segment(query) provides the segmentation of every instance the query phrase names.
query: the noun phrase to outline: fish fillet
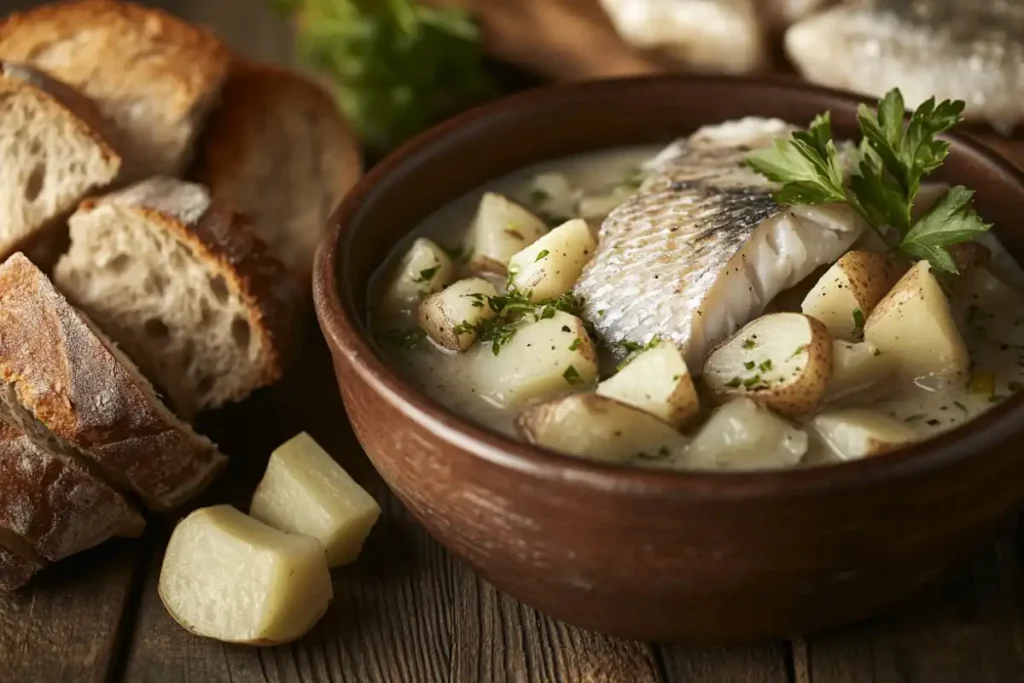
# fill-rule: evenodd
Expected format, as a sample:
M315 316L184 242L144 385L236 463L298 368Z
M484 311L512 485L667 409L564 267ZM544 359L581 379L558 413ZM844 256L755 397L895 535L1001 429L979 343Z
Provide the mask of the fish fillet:
M908 106L912 108L933 95L938 99L959 99L967 102L965 117L1006 125L1018 124L1024 116L1024 4L1018 0L852 0L792 25L786 35L786 52L804 76L814 82L878 97L894 87L900 88Z
M642 49L655 49L694 69L742 73L754 71L767 63L767 48L757 9L757 0L600 0L619 35L627 42Z
M650 174L637 193L607 217L600 228L598 249L577 284L575 293L583 298L584 316L593 323L599 336L613 349L625 341L645 344L656 336L673 341L681 350L692 373L698 374L709 349L760 313L777 294L801 281L821 265L832 263L849 248L867 226L847 205L777 206L770 194L778 187L743 165L751 148L767 146L774 137L790 133L794 128L779 120L750 118L701 129L688 139L674 143L650 163Z

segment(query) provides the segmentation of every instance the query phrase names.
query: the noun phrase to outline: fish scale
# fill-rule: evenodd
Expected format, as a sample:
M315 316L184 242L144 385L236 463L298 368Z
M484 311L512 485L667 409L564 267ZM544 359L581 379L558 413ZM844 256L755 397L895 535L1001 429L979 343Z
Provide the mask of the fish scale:
M583 312L607 347L621 349L624 342L646 344L656 337L673 341L681 349L692 372L697 374L708 349L758 314L777 293L797 283L824 263L832 263L855 241L865 226L857 214L840 204L815 207L781 207L771 198L776 186L743 165L749 150L768 144L774 136L793 130L781 121L751 118L702 129L685 141L677 142L653 164L650 175L633 197L609 214L599 230L597 250L574 289L583 300Z

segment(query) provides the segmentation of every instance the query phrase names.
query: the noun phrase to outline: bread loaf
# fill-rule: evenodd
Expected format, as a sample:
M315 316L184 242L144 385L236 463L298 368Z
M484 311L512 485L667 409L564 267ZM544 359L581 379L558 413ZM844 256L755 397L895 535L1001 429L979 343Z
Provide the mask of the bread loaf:
M152 510L170 510L202 489L226 462L215 446L173 415L160 401L147 380L140 375L127 357L102 336L86 318L75 311L41 271L19 252L0 265L0 382L0 410L6 422L15 424L44 449L94 464L110 484L137 493Z
M0 545L0 591L9 591L22 587L39 571L44 567L43 563L37 560L27 559L11 551Z
M58 228L86 194L109 185L117 177L121 164L121 157L115 152L103 120L93 103L69 87L31 68L0 61L0 260L14 252L38 244Z
M126 2L110 0L77 0L50 4L10 16L0 24L0 59L27 63L72 86L96 102L101 112L117 126L116 146L126 154L125 172L133 179L161 173L176 174L184 168L203 117L214 104L230 63L229 50L211 34L161 11Z
M255 232L293 274L308 294L314 255L319 243L327 231L330 215L361 174L361 159L357 141L338 111L335 102L316 85L292 70L269 65L237 62L227 80L219 109L213 114L197 151L196 178L210 189L215 200L225 201L247 215Z
M299 291L282 264L270 256L264 243L255 237L240 214L211 199L205 187L167 178L154 178L100 198L87 200L70 220L71 249L56 266L54 278L58 286L139 363L142 372L164 390L178 413L188 418L203 409L242 399L256 389L279 379L294 335Z

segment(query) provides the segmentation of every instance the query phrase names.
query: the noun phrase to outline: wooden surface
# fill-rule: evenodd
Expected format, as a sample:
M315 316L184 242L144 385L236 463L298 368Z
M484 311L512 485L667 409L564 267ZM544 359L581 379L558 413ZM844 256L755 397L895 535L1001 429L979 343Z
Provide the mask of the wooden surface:
M490 683L528 681L598 683L1010 683L1024 681L1024 613L1021 554L1024 534L1014 528L930 594L890 614L832 633L736 648L680 647L622 641L580 631L547 618L495 591L433 542L383 486L361 452L346 423L323 343L317 341L285 382L201 424L232 458L231 470L200 504L227 500L245 506L271 448L302 428L311 432L382 502L385 512L357 564L334 573L336 600L313 633L295 645L266 650L226 646L192 637L171 621L156 596L155 583L169 524L153 524L146 540L105 545L47 571L24 591L0 598L0 683L123 681L134 683L310 683L431 682ZM213 26L237 48L257 58L288 59L290 46L287 28L256 0L165 0L151 3ZM21 0L0 0L0 14L32 4Z

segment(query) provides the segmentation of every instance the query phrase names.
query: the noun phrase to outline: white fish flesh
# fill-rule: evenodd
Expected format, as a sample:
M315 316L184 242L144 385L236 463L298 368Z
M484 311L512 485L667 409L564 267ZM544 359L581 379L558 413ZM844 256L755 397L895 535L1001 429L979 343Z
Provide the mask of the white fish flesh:
M786 52L803 75L813 82L878 97L894 87L900 88L908 106L913 108L931 96L941 99L959 99L968 103L964 116L1009 126L1024 120L1024 3L1019 0L851 0L792 25L786 35Z
M649 176L635 195L607 216L600 229L598 249L577 284L575 293L583 298L584 313L608 347L620 348L623 342L645 344L655 337L673 341L681 350L692 373L698 374L708 350L760 313L776 295L800 282L818 267L836 261L868 227L848 205L778 206L770 195L778 187L743 165L751 148L767 146L774 137L789 134L794 128L779 120L750 118L701 129L688 139L674 143L651 163Z
M764 32L757 8L757 0L600 0L620 36L630 44L643 49L657 50L692 69L733 73L745 73L764 67L769 59Z

